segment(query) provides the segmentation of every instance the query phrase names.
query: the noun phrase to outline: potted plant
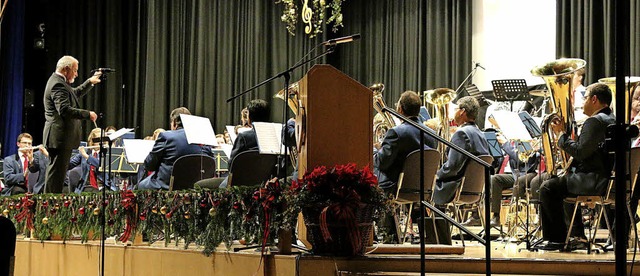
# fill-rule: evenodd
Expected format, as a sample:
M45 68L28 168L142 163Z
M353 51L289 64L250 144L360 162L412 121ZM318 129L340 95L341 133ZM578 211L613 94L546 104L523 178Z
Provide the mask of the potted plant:
M373 228L373 221L379 217L384 212L388 210L389 202L383 191L379 188L377 179L368 166L360 169L353 163L331 167L321 166L307 172L301 179L293 182L288 195L288 203L289 212L293 213L302 212L307 230L307 238L312 245L314 254L322 254L342 256L355 255L362 255Z

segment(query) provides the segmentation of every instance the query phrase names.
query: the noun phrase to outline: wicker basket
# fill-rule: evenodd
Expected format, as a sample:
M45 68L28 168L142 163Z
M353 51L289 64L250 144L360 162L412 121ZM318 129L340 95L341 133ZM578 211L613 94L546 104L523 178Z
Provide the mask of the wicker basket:
M347 225L341 222L329 215L327 217L327 225L332 239L325 241L320 226L320 215L325 206L309 207L303 209L303 213L305 224L307 228L307 238L313 247L313 253L319 255L346 256L363 255L371 235L373 226L373 214L374 210L373 205L360 204L355 212L356 220L356 227L359 232L360 240L358 248L353 248Z

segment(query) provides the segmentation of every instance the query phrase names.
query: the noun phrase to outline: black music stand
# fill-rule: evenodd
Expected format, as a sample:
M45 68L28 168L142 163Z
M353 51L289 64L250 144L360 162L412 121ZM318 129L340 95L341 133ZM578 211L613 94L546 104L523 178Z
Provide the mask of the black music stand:
M528 112L524 111L520 112L518 115L522 121L527 130L530 134L532 138L537 138L541 136L542 135L542 131L541 129L536 122L530 115Z
M469 84L471 85L465 87L465 89L469 95L470 96L476 99L479 103L481 107L485 106L489 106L490 104L479 89L477 87L475 84Z
M216 173L219 177L223 174L227 172L228 172L229 166L229 158L223 149L214 148L212 151L214 158L216 162Z
M496 133L491 131L486 131L488 132L484 132L485 137L488 142L489 146L489 149L491 156L495 158L499 158L503 157L502 150L502 148L500 144L497 139Z
M133 164L129 162L126 157L125 152L123 147L112 147L110 156L108 158L110 161L110 167L106 168L106 166L101 166L100 172L103 172L105 168L109 170L113 173L137 173L139 164Z
M520 101L529 100L530 97L526 82L524 79L507 79L503 80L492 80L493 92L494 96L497 101L510 101L511 111L513 111L513 101Z

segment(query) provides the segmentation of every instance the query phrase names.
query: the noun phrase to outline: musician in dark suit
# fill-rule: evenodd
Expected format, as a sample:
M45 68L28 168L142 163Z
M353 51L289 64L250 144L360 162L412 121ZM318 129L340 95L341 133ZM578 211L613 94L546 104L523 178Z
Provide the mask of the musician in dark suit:
M229 164L231 165L235 157L240 153L251 150L258 150L257 136L255 130L252 128L249 130L239 133L234 142L232 150L229 157ZM254 122L269 122L270 108L267 101L260 99L255 99L250 102L247 108L248 110L248 122L250 126ZM228 178L225 178L219 186L221 188L226 188Z
M403 122L403 123L388 130L381 145L373 145L377 148L374 153L374 173L377 175L380 188L395 195L396 192L399 175L404 165L404 161L410 152L420 149L420 131L409 123ZM421 104L420 99L417 93L412 91L407 91L402 93L397 104L397 111L403 115L418 123L418 117ZM424 134L425 149L436 148L437 144L436 140L431 136Z
M79 108L79 98L83 96L96 84L100 82L101 71L96 71L93 76L76 88L70 86L78 75L78 60L70 56L64 56L57 62L56 70L49 79L46 86L44 95L45 123L43 134L43 141L50 155L50 162L46 171L46 178L45 193L58 193L62 192L68 166L71 155L72 149L77 148L81 139L81 119L94 121L98 118L95 112Z
M459 127L451 138L451 142L460 147L477 156L489 154L489 145L484 135L474 122L478 113L479 105L476 99L470 96L466 96L457 101L458 106L454 116L454 120ZM449 203L454 199L456 190L460 185L469 158L454 150L448 149L448 157L446 161L436 174L437 178L433 196L433 200L435 204L442 205Z
M156 141L152 150L146 158L144 164L146 171L153 171L153 173L138 183L138 189L168 190L169 188L171 173L175 162L179 157L191 154L203 154L214 157L210 147L193 144L188 143L181 119L180 114L190 115L188 108L180 107L173 110L170 115L171 130L160 133Z
M584 98L584 113L588 116L576 141L565 133L565 126L563 122L552 123L551 126L555 132L559 134L558 146L574 158L568 173L560 177L552 178L544 182L540 189L541 211L541 219L543 230L543 240L548 241L543 250L557 250L563 248L567 232L567 226L570 221L570 216L573 210L571 206L566 206L563 213L563 199L572 195L600 195L605 194L612 167L613 160L609 154L599 146L605 141L606 128L610 124L615 123L615 118L609 106L612 98L611 90L605 84L593 84L588 86ZM584 237L584 228L578 211L573 236Z
M94 128L90 133L87 139L88 143L88 147L78 147L78 153L71 158L70 163L70 168L80 167L80 175L74 184L70 176L69 183L69 191L78 193L83 192L97 192L105 183L104 178L105 174L98 169L100 166L99 154L100 150L100 142L93 142L93 138L99 138L102 130L99 128ZM118 190L117 180L118 180L114 173L111 175L107 175L107 183L110 190Z
M27 133L22 133L17 138L18 153L4 158L3 171L6 186L2 191L2 195L12 195L26 193L41 193L43 190L45 175L45 171L48 161L46 149L41 145L35 153L32 144L32 136Z

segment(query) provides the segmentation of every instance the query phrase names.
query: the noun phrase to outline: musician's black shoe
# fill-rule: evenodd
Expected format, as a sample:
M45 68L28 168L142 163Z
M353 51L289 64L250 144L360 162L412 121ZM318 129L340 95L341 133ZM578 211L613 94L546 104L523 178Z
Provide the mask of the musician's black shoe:
M499 216L494 216L490 221L490 226L492 227L496 227L501 225Z
M556 251L563 250L565 246L565 243L555 242L547 242L547 243L543 245L540 249L542 250L549 251Z

